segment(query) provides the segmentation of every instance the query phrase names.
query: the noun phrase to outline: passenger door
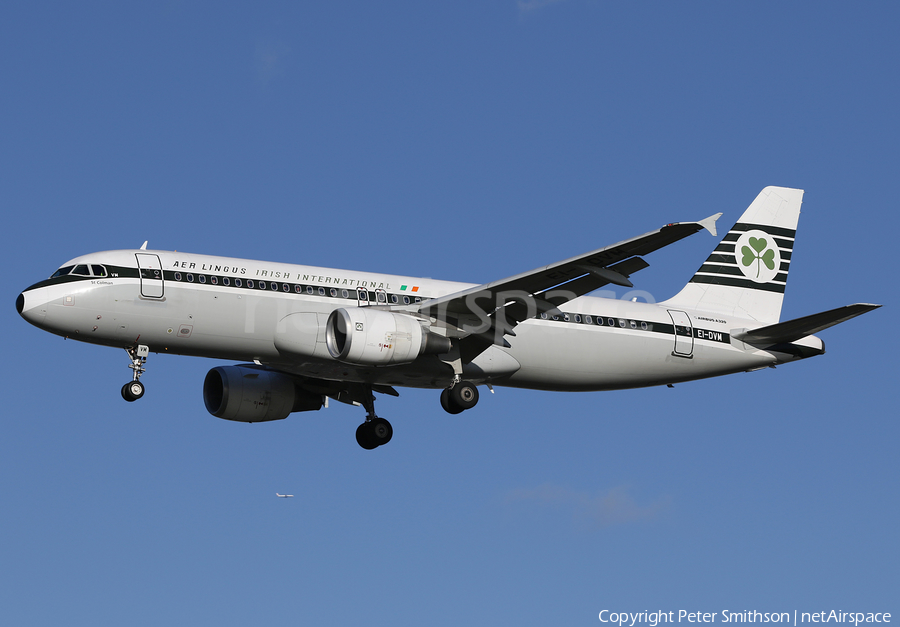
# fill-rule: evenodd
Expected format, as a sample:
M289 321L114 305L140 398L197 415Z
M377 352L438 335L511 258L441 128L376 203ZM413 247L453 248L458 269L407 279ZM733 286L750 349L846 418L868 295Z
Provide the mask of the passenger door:
M140 275L141 295L147 298L162 298L164 295L164 286L163 273L160 260L158 256L154 254L144 253L136 253L136 256Z

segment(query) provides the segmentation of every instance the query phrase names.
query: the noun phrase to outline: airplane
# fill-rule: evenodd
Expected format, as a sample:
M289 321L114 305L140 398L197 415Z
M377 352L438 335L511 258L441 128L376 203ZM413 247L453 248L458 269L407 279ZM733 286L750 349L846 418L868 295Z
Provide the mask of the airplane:
M484 285L148 249L116 250L89 254L67 261L47 279L30 286L17 297L16 311L32 325L62 337L127 350L133 377L120 391L129 403L144 396L143 376L149 352L197 356L244 363L212 367L204 378L202 393L208 413L223 419L250 423L285 419L290 413L319 410L331 400L362 406L367 415L356 431L357 444L370 451L392 440L393 426L374 412L375 393L397 396L396 386L440 390L440 404L450 415L471 409L479 400L478 386L500 386L559 391L598 391L666 385L733 373L757 370L824 354L824 343L813 334L881 306L860 302L784 322L780 316L803 194L801 189L766 186L680 292L660 303L633 302L587 295L608 284L634 287L629 277L650 265L642 257L704 229L716 237L718 213L696 222L669 223L652 232Z
M280 494L276 492L276 496L280 498L291 498L295 496L291 494Z

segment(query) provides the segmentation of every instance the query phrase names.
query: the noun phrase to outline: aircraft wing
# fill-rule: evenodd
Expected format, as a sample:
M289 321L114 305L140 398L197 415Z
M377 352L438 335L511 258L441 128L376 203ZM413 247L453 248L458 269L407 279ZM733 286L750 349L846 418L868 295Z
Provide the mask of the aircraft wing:
M558 306L610 283L631 287L628 276L649 266L641 257L704 229L716 236L715 222L722 214L718 213L698 222L670 223L652 232L527 272L451 294L422 302L417 310L421 313L433 317L458 330L458 337L464 338L462 344L464 361L471 359L492 344L509 347L503 335L515 335L513 327L525 319L543 312L554 312Z

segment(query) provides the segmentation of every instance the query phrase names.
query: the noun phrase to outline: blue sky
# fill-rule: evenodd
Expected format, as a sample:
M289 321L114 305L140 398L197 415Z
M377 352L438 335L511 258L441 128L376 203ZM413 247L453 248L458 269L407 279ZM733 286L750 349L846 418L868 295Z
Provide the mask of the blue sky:
M0 439L0 615L6 625L146 625L346 624L389 625L596 624L599 610L900 611L896 522L900 517L894 316L898 173L898 7L891 3L659 3L511 0L468 3L59 3L6 4L0 11L0 188L4 296L3 435ZM770 370L664 388L610 393L568 394L499 389L470 412L451 418L440 409L437 392L406 390L377 404L396 430L389 447L363 452L352 437L363 410L341 406L271 424L232 424L206 414L199 391L212 360L151 355L143 400L126 405L118 391L129 375L125 353L63 340L27 325L12 309L17 294L75 255L149 243L155 248L477 282L498 279L657 228L721 211L726 229L767 184L806 189L782 317L791 318L854 302L882 302L885 308L820 334L829 352L823 357ZM718 241L704 233L650 256L635 285L662 300L678 291Z

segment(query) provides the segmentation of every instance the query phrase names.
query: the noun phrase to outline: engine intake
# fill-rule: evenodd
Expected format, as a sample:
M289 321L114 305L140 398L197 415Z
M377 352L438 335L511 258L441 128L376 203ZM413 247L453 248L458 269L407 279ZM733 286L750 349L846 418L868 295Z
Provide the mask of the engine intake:
M422 327L418 319L413 316L364 307L346 309L342 308L334 310L326 322L326 345L332 357L343 362L370 365L385 365L410 363L423 354L441 354L449 352L452 344L448 338L430 332Z
M298 387L294 378L289 375L249 366L222 366L211 369L207 374L203 386L203 396L206 409L214 416L228 420L252 423L284 419L292 412L317 410L323 406L323 396L308 392Z

